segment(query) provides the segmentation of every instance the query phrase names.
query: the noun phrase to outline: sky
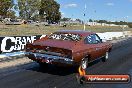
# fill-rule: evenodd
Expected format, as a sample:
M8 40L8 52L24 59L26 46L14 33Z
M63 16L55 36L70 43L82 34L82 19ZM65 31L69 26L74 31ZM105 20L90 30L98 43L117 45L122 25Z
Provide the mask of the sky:
M102 20L119 21L127 21L132 22L132 0L56 0L60 5L60 10L62 14L63 17L68 17L73 19L77 19L78 18L84 20L84 19L87 20L92 19L97 20L101 19ZM85 12L85 17L84 15Z
M132 22L132 0L54 0L57 1L60 5L60 11L62 15L62 17L66 17L74 19L79 19L87 21L90 19L96 20L100 20L117 21L125 21ZM17 0L13 0L15 1L16 4L17 2ZM15 14L19 15L18 12ZM84 15L85 13L85 17Z

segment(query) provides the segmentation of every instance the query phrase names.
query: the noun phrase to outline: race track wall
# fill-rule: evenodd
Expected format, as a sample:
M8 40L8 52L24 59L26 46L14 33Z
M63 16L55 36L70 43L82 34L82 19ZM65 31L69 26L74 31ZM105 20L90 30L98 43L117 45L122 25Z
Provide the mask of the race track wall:
M40 39L46 35L35 35L33 36L16 36L4 37L0 37L0 53L4 53L11 52L21 51L24 50L26 43L33 43L35 40Z

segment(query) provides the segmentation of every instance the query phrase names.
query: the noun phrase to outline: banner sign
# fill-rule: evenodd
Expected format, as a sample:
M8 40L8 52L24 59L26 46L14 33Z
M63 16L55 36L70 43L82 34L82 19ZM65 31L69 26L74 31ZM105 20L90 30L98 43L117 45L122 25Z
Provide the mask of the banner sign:
M41 38L47 36L45 35L36 35L32 36L16 36L4 37L0 37L0 53L14 52L24 50L24 49L26 45L26 43L32 43L36 40L41 39Z

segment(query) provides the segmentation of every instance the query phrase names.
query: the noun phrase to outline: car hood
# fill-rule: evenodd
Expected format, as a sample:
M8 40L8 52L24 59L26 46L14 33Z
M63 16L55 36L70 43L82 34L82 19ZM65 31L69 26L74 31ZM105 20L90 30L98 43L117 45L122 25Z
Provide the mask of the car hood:
M69 49L70 50L78 44L76 43L78 42L74 41L60 40L55 40L50 39L42 41L37 41L32 44L34 45L47 46L60 48Z

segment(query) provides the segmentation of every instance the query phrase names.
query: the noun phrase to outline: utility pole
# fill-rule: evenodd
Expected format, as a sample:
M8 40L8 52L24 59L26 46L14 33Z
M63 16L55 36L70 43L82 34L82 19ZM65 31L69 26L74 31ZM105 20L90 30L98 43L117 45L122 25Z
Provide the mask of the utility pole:
M74 18L73 20L73 15L72 13L71 24L73 27L73 22Z
M85 3L84 11L84 15L83 13L84 17L84 32L86 29L85 19L86 13L86 9L87 7Z
M122 31L123 29L123 37L125 37L125 22L128 23L127 20L128 16L124 17L124 22L123 27ZM126 23L126 25L127 25L127 24Z

